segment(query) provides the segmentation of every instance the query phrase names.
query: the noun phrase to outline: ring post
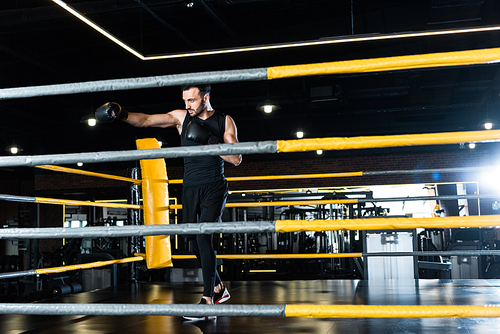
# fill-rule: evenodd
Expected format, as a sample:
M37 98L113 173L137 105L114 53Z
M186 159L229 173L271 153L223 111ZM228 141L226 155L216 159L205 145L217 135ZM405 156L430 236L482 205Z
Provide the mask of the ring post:
M140 191L139 184L132 184L129 186L128 197L128 204L140 205ZM138 236L133 236L128 238L128 256L134 256L134 254L141 252L140 245L142 241L142 238ZM138 283L139 279L140 265L138 262L131 262L129 265L129 281L132 283ZM140 209L133 209L129 208L127 211L129 225L140 225L142 219L140 219ZM130 178L138 180L140 178L139 173L139 168L135 167L128 170Z
M168 197L168 187L165 161L164 159L149 159L140 161L141 171L143 181L142 183L143 203L144 221L145 225L169 224L168 209L169 202ZM158 269L172 266L170 236L168 235L159 235L155 236L146 236L146 261L148 269ZM136 142L138 150L160 148L158 141L153 138L146 138L144 139L138 139Z

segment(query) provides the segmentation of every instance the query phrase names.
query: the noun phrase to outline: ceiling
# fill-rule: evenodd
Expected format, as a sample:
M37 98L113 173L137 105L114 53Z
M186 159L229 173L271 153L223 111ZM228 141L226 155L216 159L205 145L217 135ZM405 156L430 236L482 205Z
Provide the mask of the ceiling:
M213 107L231 115L236 121L240 141L292 139L292 130L302 126L313 137L375 135L476 130L478 122L487 116L500 120L500 68L498 64L398 71L363 74L344 74L261 81L214 84L211 98ZM145 56L325 39L346 36L389 34L500 25L500 2L493 0L418 0L414 1L354 0L195 0L190 9L183 0L66 0L69 5ZM13 0L0 3L0 88L20 87L198 72L230 70L466 50L500 46L500 31L453 35L358 42L159 60L141 60L80 21L49 0ZM173 146L180 144L175 130L137 129L123 123L101 124L91 129L79 120L107 101L115 101L132 111L159 113L183 107L179 87L160 88L53 96L0 101L2 147L16 142L26 155L134 149L134 138L156 136ZM257 104L268 97L279 102L282 108L271 115L255 111Z

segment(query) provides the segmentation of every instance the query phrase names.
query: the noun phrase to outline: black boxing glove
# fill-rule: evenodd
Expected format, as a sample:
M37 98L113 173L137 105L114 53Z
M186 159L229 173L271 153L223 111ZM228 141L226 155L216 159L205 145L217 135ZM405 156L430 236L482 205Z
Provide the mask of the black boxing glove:
M185 133L186 139L199 143L203 145L210 144L217 144L218 140L217 136L212 135L211 131L205 126L195 121L190 121L186 127L186 131Z
M108 123L114 121L115 119L124 120L128 119L128 112L125 110L118 104L114 102L108 102L103 105L97 109L95 113L95 117L98 122L104 123Z

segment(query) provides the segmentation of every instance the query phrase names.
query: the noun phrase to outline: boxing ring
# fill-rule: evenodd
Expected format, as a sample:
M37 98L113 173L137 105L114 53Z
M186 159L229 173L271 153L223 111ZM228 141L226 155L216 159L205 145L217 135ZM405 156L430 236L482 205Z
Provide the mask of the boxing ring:
M142 171L149 170L143 180L117 179L152 188L144 192L143 205L118 204L114 207L148 210L150 223L141 226L66 228L8 228L0 230L0 239L22 238L22 239L144 236L151 240L145 254L122 260L132 262L148 260L148 268L163 268L171 265L171 261L168 236L177 234L283 232L360 230L358 231L427 228L491 227L499 225L500 220L498 215L484 216L420 218L380 218L345 220L285 220L250 222L234 222L168 225L168 210L182 208L168 203L168 184L181 183L154 173L164 165L163 159L189 156L302 152L321 150L344 150L431 145L458 144L464 142L500 142L500 130L383 136L369 136L346 138L320 138L211 145L189 148L180 147L160 148L158 144L138 145L139 150L7 157L0 159L0 167L36 167L66 172L73 172L53 165L80 163L93 163L141 160ZM65 303L0 303L0 314L49 315L132 315L262 317L341 318L500 318L500 304L478 305L332 305L313 304L232 305L152 304L97 304ZM0 99L24 98L28 97L143 88L178 85L182 83L211 83L252 80L267 80L298 76L339 73L368 72L443 66L458 66L496 62L500 59L500 49L469 51L316 64L233 71L208 72L173 76L142 78L20 88L0 89ZM257 203L230 203L226 206L255 206L359 203L360 199L342 199L338 200ZM59 205L70 203L63 200L1 194L0 200L8 201ZM415 171L387 171L383 172L358 172L331 174L313 174L311 178L332 177L351 177L385 175L389 173L415 173ZM0 279L25 275L37 275L51 272L50 268L25 272L0 274ZM352 253L348 254L319 254L315 257L342 257L387 256L387 254ZM73 205L86 205L112 207L112 203L72 201ZM497 255L498 251L471 251L462 254ZM435 254L431 252L415 252L391 256L417 256ZM53 268L54 272L90 268L90 264L87 268ZM169 256L159 259L158 249ZM480 194L462 198L481 198ZM95 267L111 263L96 263ZM475 168L464 168L464 172ZM88 172L89 176L100 176Z

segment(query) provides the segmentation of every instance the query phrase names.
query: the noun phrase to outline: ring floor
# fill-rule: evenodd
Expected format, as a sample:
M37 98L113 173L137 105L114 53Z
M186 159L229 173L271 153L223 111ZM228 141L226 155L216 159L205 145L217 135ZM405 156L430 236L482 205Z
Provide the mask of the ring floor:
M153 334L166 333L367 333L465 333L500 333L500 318L489 318L369 319L365 318L331 319L268 317L220 317L216 320L192 322L183 321L182 317L161 316L56 316L0 315L0 333L59 333L117 333L121 334L130 333ZM226 282L232 295L227 304L339 304L384 305L500 305L500 280L382 280L378 281L338 280L276 281L244 281ZM201 285L190 283L141 283L137 285L125 285L64 296L46 301L52 303L152 303L186 304L199 302L202 290Z

